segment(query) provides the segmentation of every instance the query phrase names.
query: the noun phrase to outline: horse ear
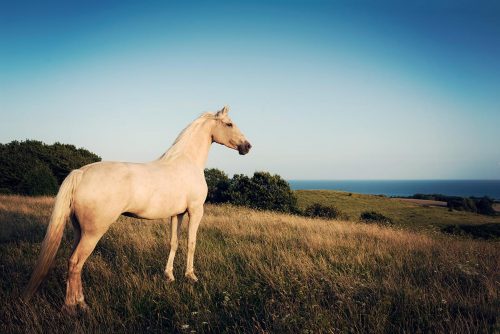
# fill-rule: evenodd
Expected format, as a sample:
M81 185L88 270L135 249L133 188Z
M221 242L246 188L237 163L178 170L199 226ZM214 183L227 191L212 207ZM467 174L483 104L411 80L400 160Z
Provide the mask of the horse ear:
M229 111L229 107L228 106L224 106L221 110L216 113L216 117L222 117L227 115Z

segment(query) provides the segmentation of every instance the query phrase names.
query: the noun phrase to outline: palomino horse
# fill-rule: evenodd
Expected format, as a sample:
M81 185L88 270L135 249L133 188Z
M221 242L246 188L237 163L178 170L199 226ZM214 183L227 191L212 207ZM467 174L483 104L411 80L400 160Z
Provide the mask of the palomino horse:
M81 276L82 267L100 239L121 214L147 219L171 218L171 246L165 272L168 281L174 281L173 264L178 244L178 239L183 216L187 212L189 216L187 262L185 276L192 281L197 281L193 266L197 230L203 214L203 207L207 194L207 186L204 176L204 169L211 143L215 142L236 150L242 155L248 153L251 146L239 129L228 117L228 106L215 113L205 113L185 128L168 151L157 160L147 163L102 162L90 164L71 172L61 185L36 265L24 294L24 299L29 300L47 274L61 241L66 221L70 216L75 234L75 241L69 263L66 294L64 308L71 313L78 307L86 308L82 287Z

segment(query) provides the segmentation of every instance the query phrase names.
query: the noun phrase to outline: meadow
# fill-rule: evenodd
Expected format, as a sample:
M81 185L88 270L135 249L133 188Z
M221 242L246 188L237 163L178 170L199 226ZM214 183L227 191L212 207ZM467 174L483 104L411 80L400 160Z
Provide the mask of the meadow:
M298 199L298 204L301 210L314 203L319 203L325 205L333 205L346 214L349 219L355 220L359 219L360 215L363 211L376 211L390 218L396 226L416 231L436 232L440 232L442 227L450 225L461 225L466 224L470 225L493 224L500 224L500 214L493 216L482 215L474 213L462 211L450 211L445 207L417 204L404 200L382 196L361 194L328 190L296 190L295 193ZM497 212L500 208L496 204Z
M83 283L91 312L70 317L60 312L65 290L65 276L72 236L69 224L52 270L31 303L25 304L18 298L31 273L53 204L51 197L27 197L1 195L0 203L0 333L118 332L239 333L409 333L429 332L446 333L482 333L499 331L500 301L499 297L500 243L460 238L418 231L414 228L391 228L351 221L329 221L254 210L226 205L206 205L206 212L200 227L195 258L195 269L200 282L193 284L183 278L186 250L186 225L183 226L183 237L174 266L175 282L168 284L163 274L168 253L169 225L166 221L147 221L123 217L111 227L89 259L83 272ZM353 217L356 212L344 206L343 210ZM443 208L418 208L423 211ZM299 197L302 206L308 200ZM385 212L386 208L380 207L378 211Z

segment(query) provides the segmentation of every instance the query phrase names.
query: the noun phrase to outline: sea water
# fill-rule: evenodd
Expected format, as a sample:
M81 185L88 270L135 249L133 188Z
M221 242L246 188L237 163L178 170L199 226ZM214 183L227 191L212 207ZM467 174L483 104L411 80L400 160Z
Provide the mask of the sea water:
M500 200L500 180L289 180L291 188L295 190L304 189L313 190L311 189L334 190L366 194L379 194L389 196L410 196L416 194L441 194L445 195L467 197L471 196L478 197L488 196L494 199Z

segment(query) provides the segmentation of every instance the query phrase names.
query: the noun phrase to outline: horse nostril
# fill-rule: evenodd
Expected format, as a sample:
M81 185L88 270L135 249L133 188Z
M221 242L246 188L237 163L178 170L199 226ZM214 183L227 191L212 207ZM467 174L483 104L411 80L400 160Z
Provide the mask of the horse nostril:
M252 148L252 146L248 141L246 145L246 146L248 150Z

